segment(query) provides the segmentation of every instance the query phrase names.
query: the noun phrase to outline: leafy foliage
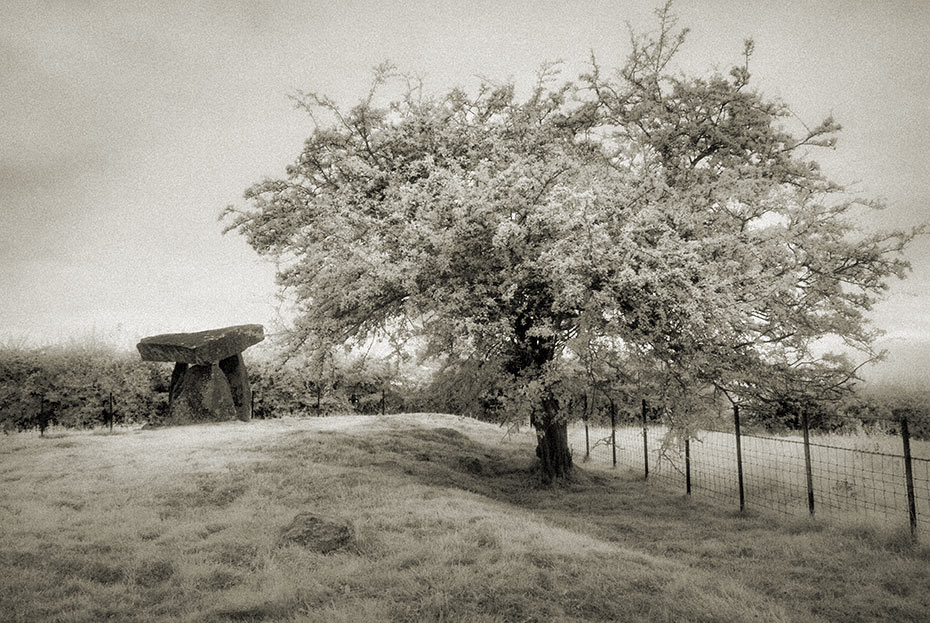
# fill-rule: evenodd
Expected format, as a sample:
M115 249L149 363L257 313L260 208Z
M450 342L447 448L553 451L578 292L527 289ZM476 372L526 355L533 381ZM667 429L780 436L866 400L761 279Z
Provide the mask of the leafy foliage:
M45 348L0 347L0 425L5 431L37 429L43 431L52 425L76 428L87 428L109 424L111 416L114 424L158 423L167 413L167 394L171 369L169 365L141 361L135 353L126 353L95 345L72 344ZM400 371L394 363L371 357L330 356L312 361L274 357L247 362L254 399L254 416L260 418L358 413L393 413L425 409L428 396L422 389L422 380Z
M331 351L324 354L318 352L309 357L298 356L286 357L280 354L248 365L254 397L254 417L264 418L284 415L307 416L355 413L368 414L416 411L425 406L424 392L416 375L401 372L395 363L386 359L367 356L352 356Z
M39 349L0 348L0 419L5 430L38 428L42 433L51 424L73 427L91 427L111 421L118 424L145 422L158 418L164 412L169 371L162 366L140 361L130 353L120 353L108 348L94 345L71 345ZM110 409L111 395L113 404L112 415Z

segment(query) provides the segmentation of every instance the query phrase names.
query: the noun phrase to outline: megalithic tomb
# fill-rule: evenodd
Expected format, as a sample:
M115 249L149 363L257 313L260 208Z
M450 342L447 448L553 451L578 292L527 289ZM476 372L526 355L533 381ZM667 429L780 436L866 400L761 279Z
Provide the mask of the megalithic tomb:
M143 338L136 346L144 361L175 362L169 389L168 422L177 423L229 420L235 417L245 422L251 419L251 390L242 352L265 338L263 326L258 324L248 324L191 333L162 334Z

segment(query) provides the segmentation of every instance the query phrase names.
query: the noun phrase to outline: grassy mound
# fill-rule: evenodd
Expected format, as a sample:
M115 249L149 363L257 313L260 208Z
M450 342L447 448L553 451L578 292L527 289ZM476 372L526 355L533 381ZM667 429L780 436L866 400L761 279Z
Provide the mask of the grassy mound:
M897 533L735 515L695 503L624 473L582 468L576 482L553 489L538 489L531 474L532 437L505 437L500 428L453 417L420 415L233 422L107 435L77 433L42 439L33 434L0 438L0 604L6 621L127 621L818 621L921 620L930 606L930 552ZM282 538L284 528L303 511L351 527L351 545L323 555Z

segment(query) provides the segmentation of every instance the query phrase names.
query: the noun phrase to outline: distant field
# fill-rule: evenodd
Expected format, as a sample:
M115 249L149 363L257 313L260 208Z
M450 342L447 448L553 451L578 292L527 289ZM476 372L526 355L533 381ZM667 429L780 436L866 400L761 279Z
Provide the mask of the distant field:
M56 431L41 438L34 433L0 436L0 610L5 621L563 621L923 621L930 606L930 548L911 542L906 532L856 525L842 527L749 512L744 516L683 497L682 493L644 483L634 471L582 468L575 483L550 489L536 488L531 472L534 438L527 432L508 438L499 427L445 415L414 414L401 416L286 419L101 433ZM282 531L296 514L307 511L350 525L354 538L350 546L325 555L282 540Z

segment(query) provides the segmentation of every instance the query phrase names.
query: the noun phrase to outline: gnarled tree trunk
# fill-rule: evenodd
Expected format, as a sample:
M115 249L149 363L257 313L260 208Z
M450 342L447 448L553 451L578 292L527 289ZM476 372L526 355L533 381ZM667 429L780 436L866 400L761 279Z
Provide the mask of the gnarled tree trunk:
M558 408L556 399L548 399L544 408L544 414L532 417L532 423L537 433L537 443L536 454L539 460L539 468L540 478L543 483L549 484L558 479L566 479L571 477L573 468L572 456L568 443L567 422L556 417Z
M551 311L552 298L545 284L529 283L524 291L518 293L513 300L519 301L524 312L517 315L514 321L514 339L506 369L517 378L541 378L544 369L557 355L556 342L551 334L535 334L532 329ZM540 404L534 406L531 422L537 433L537 443L536 454L539 460L539 471L541 482L548 484L557 479L566 479L572 476L572 458L568 443L567 422L559 416L560 408L559 399L548 389L544 394Z

